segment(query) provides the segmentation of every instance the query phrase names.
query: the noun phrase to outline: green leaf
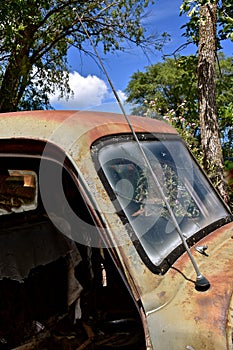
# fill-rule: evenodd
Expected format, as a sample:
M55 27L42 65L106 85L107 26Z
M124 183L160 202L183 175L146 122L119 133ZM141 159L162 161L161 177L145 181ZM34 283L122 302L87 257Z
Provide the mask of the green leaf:
M110 51L123 50L129 41L133 45L140 45L145 51L149 47L160 47L164 41L164 36L159 41L157 37L146 36L145 29L141 22L146 9L154 1L148 0L120 0L116 2L103 1L55 0L29 0L25 7L25 0L7 0L1 3L0 20L1 79L0 96L0 111L6 111L20 109L21 104L30 106L30 92L34 94L38 91L37 99L38 105L41 97L46 109L48 105L48 95L56 88L63 94L69 93L68 79L66 74L68 70L68 50L72 44L80 52L94 57L93 51L88 43L88 39L76 13L81 14L83 23L92 40L94 45L105 53ZM38 81L38 89L33 84L32 75L36 76L33 81ZM26 104L25 99L29 99Z

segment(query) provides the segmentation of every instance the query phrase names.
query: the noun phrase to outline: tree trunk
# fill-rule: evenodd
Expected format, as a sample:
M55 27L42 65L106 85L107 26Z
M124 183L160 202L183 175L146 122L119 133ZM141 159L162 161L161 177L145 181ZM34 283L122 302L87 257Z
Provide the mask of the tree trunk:
M198 103L201 133L201 138L203 154L204 157L203 162L204 168L211 180L218 190L223 199L227 202L229 201L227 190L227 186L224 179L224 172L223 159L218 122L216 99L216 85L215 76L217 47L216 46L216 33L217 11L217 1L209 1L208 3L200 7L199 43L198 54Z
M0 89L0 112L9 112L16 111L20 100L24 91L26 87L25 78L27 78L32 67L32 62L30 62L29 54L30 48L32 44L32 38L34 33L31 31L31 27L28 26L27 30L21 33L20 39L15 43L15 51L12 52L7 65L2 82Z
M0 112L9 112L16 111L19 101L18 92L19 94L20 83L23 77L21 70L21 66L23 66L23 63L19 64L21 60L16 62L14 58L12 58L9 62L5 72L0 91Z

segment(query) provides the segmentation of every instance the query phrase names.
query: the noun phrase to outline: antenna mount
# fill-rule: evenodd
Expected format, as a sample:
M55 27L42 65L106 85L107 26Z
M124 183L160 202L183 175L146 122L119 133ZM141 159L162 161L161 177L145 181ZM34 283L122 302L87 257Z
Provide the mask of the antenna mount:
M206 291L210 288L210 284L208 280L207 281L206 277L201 274L198 274L196 280L195 285L195 289L198 291Z

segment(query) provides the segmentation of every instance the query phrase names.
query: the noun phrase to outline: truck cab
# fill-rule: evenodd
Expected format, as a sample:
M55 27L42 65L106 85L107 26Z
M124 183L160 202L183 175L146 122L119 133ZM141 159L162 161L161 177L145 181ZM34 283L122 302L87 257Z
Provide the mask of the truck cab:
M192 350L232 350L233 304L232 298L233 284L232 254L233 242L233 225L231 212L221 199L175 129L160 120L131 116L130 123L120 114L86 111L26 111L0 114L0 223L0 349L24 350L29 349L77 349Z

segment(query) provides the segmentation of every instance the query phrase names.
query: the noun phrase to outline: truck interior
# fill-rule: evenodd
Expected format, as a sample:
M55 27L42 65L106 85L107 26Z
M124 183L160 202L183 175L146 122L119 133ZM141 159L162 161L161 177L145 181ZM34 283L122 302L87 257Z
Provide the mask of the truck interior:
M138 307L124 281L124 275L120 268L120 263L113 259L111 249L92 245L88 237L88 227L95 227L94 221L75 181L65 166L56 161L48 160L46 165L48 177L47 182L47 208L40 192L40 157L6 156L0 158L0 219L1 223L0 240L0 349L28 350L33 349L79 350L84 349L124 349L145 350L145 338ZM57 172L62 173L62 185L68 205L84 225L73 225L64 212L62 199L53 179ZM48 206L52 206L49 214Z

